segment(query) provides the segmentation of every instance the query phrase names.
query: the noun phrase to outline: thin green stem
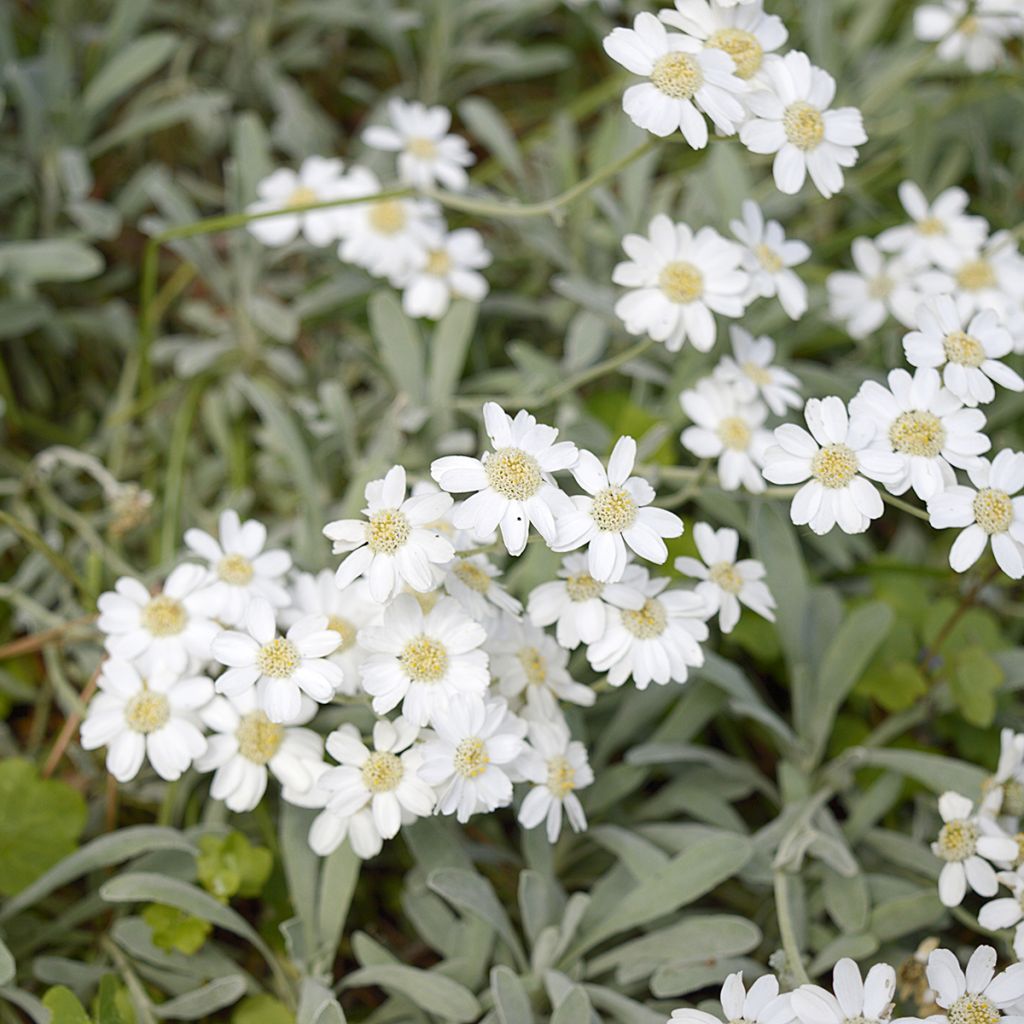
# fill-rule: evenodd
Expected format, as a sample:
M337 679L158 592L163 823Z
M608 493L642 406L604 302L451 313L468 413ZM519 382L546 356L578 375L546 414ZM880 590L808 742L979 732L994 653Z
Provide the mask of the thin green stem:
M784 869L776 869L774 873L774 890L777 920L786 960L787 969L797 985L808 984L810 980L803 963L793 921L789 897L789 876Z
M881 495L884 502L889 505L926 522L930 522L930 518L927 512L885 491L881 491Z

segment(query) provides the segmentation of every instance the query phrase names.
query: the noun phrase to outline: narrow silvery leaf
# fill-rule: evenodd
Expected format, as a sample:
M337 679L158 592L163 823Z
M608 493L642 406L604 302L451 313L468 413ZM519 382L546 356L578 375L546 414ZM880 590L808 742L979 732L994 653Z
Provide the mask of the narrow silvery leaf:
M481 1009L476 998L468 989L454 981L437 973L403 965L376 965L358 970L345 977L342 985L346 988L375 985L404 996L427 1012L461 1024L468 1024L480 1017Z
M237 1002L246 991L246 981L241 975L235 975L216 979L195 990L154 1006L153 1011L160 1019L179 1020L201 1020L218 1011Z
M492 969L490 977L490 985L496 1011L501 1024L533 1024L533 1017L529 996L520 979L509 967L497 966Z

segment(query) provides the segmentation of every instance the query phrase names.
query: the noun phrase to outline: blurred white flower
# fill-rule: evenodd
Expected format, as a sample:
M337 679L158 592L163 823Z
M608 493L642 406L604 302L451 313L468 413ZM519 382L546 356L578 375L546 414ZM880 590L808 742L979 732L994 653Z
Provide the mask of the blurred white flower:
M1001 231L992 235L979 250L937 254L937 263L946 274L940 275L943 291L953 294L962 317L966 318L979 312L992 311L1003 321L1021 309L1021 297L1024 292L1024 261L1016 237L1010 231Z
M937 56L944 61L963 61L969 70L976 73L990 70L1004 62L1007 56L1004 43L1008 38L1024 30L1024 20L1020 11L1012 12L1010 6L1000 0L979 0L971 5L965 0L942 0L938 3L925 3L914 11L914 31L917 38L924 42L938 42Z
M647 335L655 341L662 342L670 352L679 352L687 338L698 351L710 351L716 340L715 312L735 319L743 315L750 276L741 268L744 252L741 246L724 238L712 228L705 227L694 233L687 224L674 224L668 216L660 213L651 220L647 236L630 234L623 237L622 246L629 259L614 268L612 281L631 290L616 302L615 311L631 335Z
M586 816L576 792L590 785L594 779L585 747L581 742L572 740L567 726L560 720L545 721L530 718L528 722L529 747L522 758L522 771L527 781L534 784L520 806L518 818L524 828L531 829L545 822L547 840L553 845L561 833L563 811L575 833L587 828Z
M632 28L616 27L603 41L604 48L610 57L631 72L649 80L627 89L623 97L623 109L636 125L664 138L680 130L689 145L696 149L703 149L708 143L708 127L703 115L707 114L722 134L733 135L746 114L739 97L747 91L747 84L735 74L736 63L725 50L706 47L697 39L668 31L655 15L645 11L636 16Z
M857 147L867 142L860 111L852 107L830 109L835 95L835 80L826 72L812 65L805 53L790 50L781 60L769 62L764 69L764 81L767 88L750 92L745 101L753 116L740 128L740 140L754 153L776 154L773 169L776 186L785 194L796 194L802 189L807 173L818 190L826 199L840 191L844 184L843 169L851 167L857 162Z
M1011 819L1014 825L1012 831L1016 832L1016 821L1024 812L1024 735L1009 728L1003 728L1000 733L1000 754L996 772L984 782L980 813L993 817L1000 816Z
M463 137L449 133L452 113L442 106L428 107L417 101L409 102L393 97L387 104L391 126L372 125L363 132L363 141L372 148L398 153L397 162L400 179L419 188L431 188L436 182L453 191L463 191L469 183L465 168L475 163L475 158Z
M800 380L794 373L773 364L776 352L775 342L766 335L755 339L745 328L731 324L732 355L724 355L715 369L714 378L732 388L741 401L750 402L760 397L775 415L784 416L789 408L800 408L804 402L799 393Z
M1000 931L1011 928L1015 929L1013 944L1014 952L1020 961L1024 958L1024 875L1019 870L1011 872L999 872L996 876L998 882L1010 890L1010 896L993 899L983 905L978 914L978 921L982 928L991 931Z
M502 611L517 618L522 612L522 604L509 593L498 580L501 573L485 554L473 554L465 557L456 558L446 569L443 585L448 594L457 600L474 620L481 622L492 619Z
M776 220L765 221L760 205L747 198L742 205L742 219L730 221L730 228L735 236L745 247L742 265L751 278L745 301L750 302L759 297L777 297L787 315L794 320L799 320L807 310L807 287L791 268L804 263L810 258L811 250L806 243L796 240L787 240L782 225Z
M883 231L876 239L879 248L886 252L898 254L911 263L919 261L937 262L941 259L954 262L982 247L988 234L988 224L984 218L965 214L970 198L961 187L946 188L930 205L921 189L915 182L905 181L899 186L898 193L902 206L911 219L911 223L896 226Z
M400 281L403 292L403 308L409 316L438 320L447 312L453 300L461 298L479 302L487 295L489 288L487 281L478 271L493 262L491 254L484 245L482 237L476 230L464 228L449 232L439 230L429 233L424 239L424 247Z
M287 212L291 208L342 198L346 195L346 181L341 160L312 156L305 159L297 172L287 168L279 168L257 185L258 200L246 207L246 213L265 213L279 208L284 212L279 216L262 218L248 222L247 230L265 245L276 247L285 245L295 240L300 232L311 245L327 246L339 238L338 208L327 208L299 213Z

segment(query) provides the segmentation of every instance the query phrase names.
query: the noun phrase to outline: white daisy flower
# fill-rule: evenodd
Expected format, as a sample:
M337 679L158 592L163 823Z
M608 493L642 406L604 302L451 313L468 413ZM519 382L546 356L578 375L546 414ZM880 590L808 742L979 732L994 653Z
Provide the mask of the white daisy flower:
M396 197L369 203L355 203L338 207L336 214L340 243L337 254L344 261L362 267L375 276L389 278L396 286L422 264L431 242L442 226L440 210L436 203L428 200ZM353 167L346 180L345 195L350 198L374 195L384 190L377 176L365 167Z
M461 694L480 696L485 693L490 680L487 653L480 648L487 636L483 626L469 618L460 604L452 598L442 598L427 613L412 595L401 594L387 607L379 624L360 630L358 642L369 653L361 667L362 686L372 697L376 714L385 714L401 704L404 717L417 728L435 723L448 712L450 702Z
M992 235L982 249L964 253L960 252L937 256L937 262L946 275L938 275L942 282L941 290L954 294L960 315L965 318L979 312L992 311L1003 321L1020 309L1020 297L1024 290L1024 261L1015 236L1009 231L1001 231Z
M530 523L550 546L556 541L559 518L574 507L568 497L555 483L550 474L573 467L578 457L577 447L570 442L556 442L558 429L540 423L523 409L512 419L497 403L489 402L483 406L484 425L494 450L477 459L466 456L446 456L433 461L430 474L443 490L455 493L475 492L455 509L452 518L454 527L484 536L500 527L503 542L511 555L518 556L525 549Z
M631 290L616 302L615 312L631 335L647 335L655 341L662 342L670 352L679 351L687 338L698 351L710 351L716 340L715 312L735 319L743 315L750 277L741 268L744 253L742 247L724 238L712 228L704 227L695 233L686 224L674 224L668 216L660 213L651 220L647 236L630 234L623 237L622 246L630 260L617 264L612 275L613 282Z
M505 618L487 645L491 658L491 672L497 682L500 694L511 701L521 701L544 717L553 718L558 716L558 701L589 707L595 703L596 696L592 688L574 681L568 671L568 651L537 626Z
M771 432L764 428L768 413L766 407L758 400L742 400L742 391L713 378L704 378L692 389L684 390L679 397L681 406L694 425L682 430L680 443L700 459L716 459L719 483L723 490L732 491L742 487L753 493L762 493L765 488L762 472L765 452L772 442Z
M786 43L789 34L779 16L764 13L762 0L752 0L742 7L724 4L719 0L675 0L675 10L661 10L658 15L664 23L698 40L708 47L724 51L733 59L735 66L734 74L742 80L756 79L767 57Z
M905 327L913 326L924 291L936 291L941 285L940 276L920 272L900 258L887 259L873 240L858 237L852 244L852 258L856 269L852 271L838 271L829 275L826 281L830 316L844 324L850 336L856 339L866 338L884 324L891 316Z
M460 823L465 823L474 813L491 811L510 804L514 793L510 771L523 752L525 724L509 712L506 703L500 699L484 702L481 698L467 696L453 701L447 715L433 725L435 736L423 744L423 763L419 775L438 790L437 812L445 815L454 814Z
M393 466L382 480L368 482L364 494L368 505L362 510L367 520L338 520L325 525L322 533L333 541L334 554L350 552L338 567L335 580L338 588L345 588L362 575L367 577L371 599L383 604L399 593L404 584L421 593L434 589L437 582L432 566L442 566L454 558L455 548L437 531L436 524L452 506L453 501L449 494L428 492L406 498L406 473L402 466Z
M645 689L652 681L660 685L686 681L690 667L700 667L704 661L704 653L699 644L710 635L706 621L711 613L704 599L693 591L665 590L670 581L666 578L646 579L640 587L646 599L640 610L608 608L608 625L604 635L587 648L587 658L596 672L607 672L608 682L618 688L631 677L638 689Z
M999 1024L1004 1020L1016 1020L1014 1004L1024 995L1024 964L1014 964L996 975L997 954L993 947L985 945L977 948L971 955L965 973L955 955L947 949L934 949L928 957L927 980L934 992L937 1005L945 1012L931 1015L928 1019L929 1024L957 1024L961 1021L981 1021L987 1024ZM901 1024L913 1018L902 1018L897 1024Z
M792 1009L799 1024L887 1024L891 1016L896 985L896 972L890 965L882 963L873 965L868 972L866 978L862 979L860 969L852 959L845 957L836 962L833 972L833 993L817 985L805 984L796 989L791 996Z
M209 737L206 752L195 761L199 772L214 771L209 794L237 813L251 811L257 806L265 793L269 774L273 774L282 786L299 793L310 790L318 777L317 768L323 761L323 739L311 729L288 726L272 722L259 706L255 688L250 688L228 698L216 697L200 712L203 723L215 733ZM296 724L307 722L313 718L317 705L303 696Z
M312 156L305 159L297 172L287 168L277 169L257 185L258 200L246 207L246 213L263 213L278 209L283 210L280 216L263 218L247 223L247 230L265 245L275 247L286 245L302 234L309 243L316 246L327 246L339 238L338 209L327 208L297 213L286 212L292 208L341 198L345 195L346 181L341 160Z
M1024 487L1024 454L1004 449L991 460L980 459L966 471L974 487L953 484L927 502L931 525L936 529L963 528L950 550L949 563L956 572L964 572L974 564L990 543L997 565L1012 579L1024 578L1024 497L1018 494Z
M446 569L443 585L446 592L460 603L472 619L481 622L492 619L502 611L517 618L522 612L522 605L516 598L509 594L498 580L501 572L486 555L478 553L456 558Z
M479 271L492 263L492 254L485 248L481 234L474 229L463 228L450 232L438 230L427 237L423 251L401 281L403 310L410 316L439 320L448 310L452 300L462 298L480 303L490 290L487 280Z
M329 629L327 616L311 615L296 621L283 636L278 635L273 608L265 600L253 597L246 612L245 631L223 631L215 638L212 645L212 656L229 668L216 679L216 691L231 698L255 687L258 706L273 723L292 724L301 716L303 692L318 703L328 703L343 682L343 670L327 659L341 643L341 634Z
M996 314L989 310L970 317L959 310L953 296L942 295L920 305L915 316L918 330L909 332L903 339L904 353L912 366L941 368L944 385L969 407L990 402L996 397L993 382L1014 391L1024 391L1024 378L1000 361L1014 348L1011 336L1000 324Z
M826 72L812 65L805 53L792 50L780 59L766 64L763 73L767 88L749 93L745 101L753 116L740 129L740 140L753 153L776 154L773 169L776 186L785 194L797 194L803 186L808 173L819 192L827 199L841 190L844 182L842 169L852 167L858 158L856 147L867 142L860 111L852 107L830 109L835 93L835 80Z
M463 191L469 182L466 169L476 161L464 138L448 132L452 122L450 111L441 106L429 107L417 101L408 102L398 98L388 100L388 110L391 126L373 125L363 132L363 140L370 148L398 153L397 161L400 180L426 190L438 183L453 191Z
M327 629L337 632L341 638L340 644L327 658L342 670L344 679L336 691L350 697L358 691L360 674L359 669L367 654L356 641L358 631L365 626L378 624L384 607L370 599L367 581L361 578L343 589L337 588L334 571L325 568L315 575L310 573L298 573L294 581L291 606L280 613L284 626L290 626L311 615L327 617Z
M941 902L948 907L957 907L962 902L968 887L983 897L994 897L998 888L995 871L990 861L1014 861L1018 851L1016 840L1003 834L994 822L975 813L973 804L968 798L948 790L939 797L938 808L943 824L936 841L932 843L932 852L944 862L938 881L938 891ZM941 996L943 991L932 979L929 970L929 980ZM1023 988L1017 998L1024 994Z
M746 990L741 971L727 976L721 988L720 999L723 1017L728 1022L745 1022L749 1024L790 1024L795 1019L791 1007L791 993L780 994L778 979L774 975L766 974L758 978ZM693 1007L673 1010L669 1024L722 1024L718 1017Z
M631 72L649 80L627 89L623 97L623 109L636 125L662 138L680 130L689 145L696 149L703 149L708 143L708 126L702 115L707 114L722 134L733 135L746 114L740 98L749 87L735 74L736 66L732 57L723 49L707 48L699 40L668 31L653 13L644 12L637 15L631 28L616 27L603 41L604 48L610 57Z
M1015 928L1013 944L1015 954L1019 960L1024 959L1024 874L1019 870L1012 872L1001 872L997 874L997 881L1009 889L1012 896L993 899L982 906L978 915L978 921L982 928L991 931L999 931L1010 928Z
M811 250L806 243L796 240L787 240L782 225L776 220L765 221L760 205L747 198L742 205L742 218L730 221L730 228L734 235L745 247L742 265L751 277L745 301L749 303L758 297L770 298L777 296L784 311L792 320L799 320L808 309L807 286L791 268L804 263L810 258Z
M844 532L854 534L866 531L872 520L880 517L884 509L881 497L869 479L886 482L895 478L902 470L902 459L894 453L881 451L871 447L876 427L870 420L858 417L851 419L841 398L831 396L824 399L810 399L805 406L805 419L810 432L795 424L783 424L774 430L776 444L766 450L764 476L772 483L786 485L805 483L791 500L790 515L795 525L808 525L818 535L828 533L837 523Z
M618 582L624 575L629 557L627 547L641 557L660 565L669 557L663 538L679 537L683 531L682 520L672 512L650 506L656 496L653 488L643 477L631 476L638 448L633 437L623 436L616 442L609 460L607 472L598 458L589 451L581 450L571 473L587 494L573 497L575 511L560 518L556 551L565 552L587 545L589 573L598 582Z
M1000 814L1013 820L1024 814L1024 734L1016 733L1011 728L1002 728L1000 735L1000 753L996 772L984 782L980 813L994 817ZM1017 831L1014 820L1013 832Z
M930 368L918 368L913 375L900 368L888 373L888 387L874 381L864 381L849 407L851 416L868 418L876 425L875 445L879 450L894 452L901 457L901 472L885 485L892 494L902 494L912 487L918 497L926 501L957 481L952 467L967 469L992 445L983 432L987 420L981 410L964 408L962 402L943 386L938 371Z
M958 262L966 254L978 251L984 244L989 231L985 218L965 214L970 199L964 189L957 187L945 189L930 205L921 189L915 182L905 181L899 186L898 193L902 206L911 219L911 223L896 226L883 231L877 238L878 247L886 252L899 254L910 263L947 261Z
M100 594L97 603L99 614L98 627L105 635L104 647L112 657L135 662L144 672L157 668L183 675L191 663L204 663L210 659L210 645L219 628L211 617L216 614L217 596L209 590L210 575L206 568L193 564L182 564L171 571L160 593L151 594L142 583L127 576L116 580L114 590Z
M314 822L310 834L310 845L319 855L326 855L340 844L338 822L368 810L372 827L355 828L348 833L356 856L366 859L380 852L384 841L397 835L402 825L432 814L435 802L434 790L421 776L422 747L415 743L420 730L400 716L393 722L383 719L377 720L373 730L373 750L367 749L354 725L346 724L331 733L326 740L327 751L339 762L339 766L325 771L318 784L330 794L325 813Z
M529 746L522 760L522 769L527 781L534 784L519 807L518 819L523 828L532 829L544 822L549 843L555 844L561 832L563 811L575 833L585 831L587 826L586 816L576 792L588 786L595 780L584 744L571 738L568 728L562 720L542 721L530 719L528 723Z
M773 364L776 348L774 341L765 335L756 339L747 330L737 325L730 325L733 356L723 356L714 372L714 377L734 390L742 402L751 402L760 397L775 416L784 416L789 408L800 408L804 403L799 393L800 379L792 372Z
M763 582L766 571L762 563L753 559L737 560L739 535L735 529L725 528L716 531L706 523L696 523L693 534L702 561L684 556L677 558L674 564L677 571L689 577L701 580L695 588L695 592L702 597L711 613L718 613L720 627L723 633L730 633L739 620L742 604L767 620L774 622L776 603L767 585Z
M988 0L969 5L968 0L941 0L941 2L924 4L914 11L914 34L922 42L938 42L937 55L943 61L963 61L970 71L977 73L994 69L1006 60L1005 40L1022 30L1021 15Z
M98 691L89 704L80 731L81 746L88 751L107 746L106 766L111 775L121 783L132 781L147 758L158 775L169 782L178 779L206 749L207 742L201 730L197 712L213 698L213 683L204 676L184 677L166 667L154 669L143 676L133 664L115 657L105 661L97 681Z
M280 549L264 551L267 532L264 524L251 519L242 523L235 510L226 510L219 516L219 538L196 528L186 530L184 537L185 545L198 556L206 560L212 573L211 596L217 603L216 618L225 625L234 626L241 624L251 595L260 595L275 607L281 608L289 604L291 598L282 580L292 565L291 555Z
M646 582L646 573L639 566L628 566L619 583L603 583L590 576L587 555L573 553L565 558L555 580L543 583L533 589L529 596L527 610L531 623L541 628L556 624L556 641L567 650L574 650L581 644L592 644L605 633L609 606L637 610L643 606L646 597L636 584Z

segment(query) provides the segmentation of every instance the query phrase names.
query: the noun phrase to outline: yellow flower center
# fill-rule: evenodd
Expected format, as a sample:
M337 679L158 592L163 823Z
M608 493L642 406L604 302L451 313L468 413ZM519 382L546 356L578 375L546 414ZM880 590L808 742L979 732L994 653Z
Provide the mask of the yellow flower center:
M221 558L217 565L217 575L223 581L234 586L244 586L252 580L254 573L253 565L249 560L238 554L229 554Z
M591 515L599 530L603 532L620 532L630 527L635 521L638 511L638 506L632 497L623 487L608 487L594 496Z
M597 581L587 573L575 575L570 575L566 581L567 592L570 599L574 602L581 602L600 597L603 591L603 584Z
M478 737L469 737L460 742L455 752L453 765L456 773L466 779L475 779L485 771L490 762L484 741Z
M129 727L135 731L144 734L149 734L159 729L167 723L170 717L170 706L166 697L162 694L144 689L132 697L125 708L125 719Z
M451 260L448 254L445 250L432 250L428 252L426 267L426 273L437 276L443 276L449 273L452 265Z
M976 291L995 287L997 282L995 273L990 263L984 259L977 259L964 264L956 274L957 283L962 288L969 291Z
M674 261L667 264L660 273L658 283L661 290L670 301L680 304L690 303L700 298L704 289L703 275L697 267L687 261Z
M978 826L973 822L962 819L956 819L945 824L940 831L937 842L938 855L941 859L952 862L958 862L963 861L974 854L979 833Z
M751 361L746 361L741 366L742 372L756 384L761 387L767 386L771 383L772 377L769 370Z
M655 63L650 76L652 83L663 93L674 99L691 99L704 82L703 72L695 58L691 55L679 52L671 52L659 58Z
M814 149L821 143L824 137L825 127L823 116L819 110L805 101L798 101L787 107L783 117L783 126L788 141L799 149L806 151Z
M947 361L973 368L980 367L986 358L985 350L979 341L962 331L956 331L947 335L943 342L943 348Z
M894 285L892 279L885 275L880 275L867 281L869 297L878 300L886 299L892 292Z
M393 554L408 541L411 531L411 527L404 513L397 509L386 509L374 513L369 519L367 531L367 545L376 553Z
M627 609L621 611L621 620L624 627L635 637L639 639L651 639L659 636L664 632L667 622L667 615L661 602L653 598L648 598L640 610Z
M740 417L730 416L722 419L717 426L717 433L723 445L730 450L739 451L747 451L753 433L747 422Z
M723 561L713 564L709 569L709 578L722 589L728 593L735 595L739 594L745 582L733 563Z
M398 233L406 225L406 212L401 200L387 200L374 204L371 208L368 215L369 223L378 233L388 235Z
M341 642L333 653L337 654L347 650L355 644L357 628L349 619L333 615L328 617L328 629L337 633L342 637Z
M529 685L540 685L544 683L547 677L546 660L536 647L528 646L517 651L517 657L522 667Z
M985 995L968 992L956 1000L946 1013L950 1024L998 1024L1001 1018L1001 1012Z
M1016 869L1024 865L1024 832L1019 832L1013 837L1017 845L1018 850L1016 859L1013 865L1014 869Z
M448 664L448 655L445 646L438 640L425 634L420 634L406 644L399 657L399 664L414 683L436 683L444 677Z
M438 151L435 142L428 138L422 137L414 137L408 140L407 147L407 151L418 158L427 160L435 158Z
M967 15L959 25L959 29L960 33L966 36L972 36L978 33L980 29L980 22L977 16L973 15Z
M733 58L736 76L745 80L751 78L761 67L764 51L756 36L749 32L738 28L724 28L716 31L708 38L707 45L721 50L727 53Z
M548 761L547 787L551 793L557 797L562 798L575 789L575 771L571 766L566 758L557 755Z
M291 208L308 205L317 202L318 196L314 189L308 186L300 185L289 196L285 203L286 207Z
M894 451L903 454L928 458L934 458L940 454L946 442L946 432L939 417L928 411L918 410L901 414L891 425L889 431L889 439Z
M284 738L284 727L270 721L262 711L255 711L243 716L235 733L240 755L258 765L266 765L276 754Z
M484 464L485 471L490 487L505 498L515 501L525 501L536 493L542 483L542 473L536 460L526 452L516 447L505 447L497 450L489 455Z
M1001 783L992 775L983 782L982 791L987 793L994 789L998 788L1002 790L1001 813L1018 817L1024 813L1024 784L1014 779Z
M941 219L934 216L928 216L919 221L917 224L918 229L921 234L927 236L935 236L945 234L945 226Z
M477 565L467 560L459 560L452 570L457 579L470 589L481 594L486 594L491 584L491 579L486 572Z
M785 265L782 258L776 251L766 244L762 243L755 247L754 251L757 258L764 269L770 273L777 273L783 269Z
M812 475L825 487L837 489L847 486L853 479L856 474L859 464L855 454L846 444L835 444L820 449L813 458L811 468Z
M1005 533L1010 527L1013 521L1013 507L1012 500L1006 492L990 488L984 488L977 493L973 501L973 510L976 522L989 534Z
M187 613L183 605L177 600L166 595L158 595L149 601L142 610L140 618L141 625L153 636L162 637L180 634L187 624Z
M290 678L301 662L301 656L294 643L284 637L277 637L261 647L257 655L256 663L263 676L278 679Z
M373 752L369 756L361 769L362 780L367 789L374 794L392 791L398 786L404 776L404 768L400 758L392 752Z

